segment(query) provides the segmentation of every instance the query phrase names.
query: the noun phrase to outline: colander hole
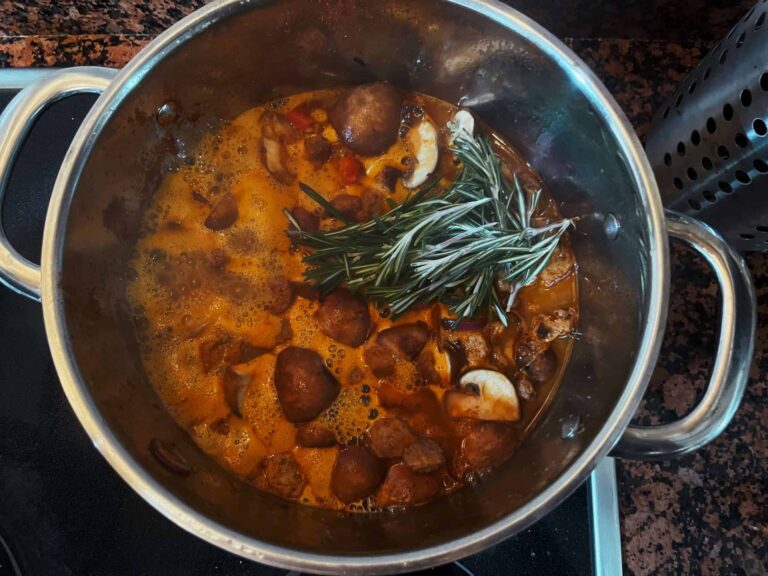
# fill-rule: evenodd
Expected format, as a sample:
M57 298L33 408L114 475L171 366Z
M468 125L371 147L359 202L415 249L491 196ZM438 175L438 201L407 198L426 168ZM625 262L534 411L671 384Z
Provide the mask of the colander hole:
M737 180L743 184L748 184L752 181L751 180L750 176L745 172L740 170L735 172L735 176Z
M689 91L688 89L689 94L693 94L695 92L697 85L698 84L694 81L689 87Z
M766 19L766 12L763 12L760 16L756 21L754 27L755 30L758 30L764 23Z
M703 168L707 171L712 170L714 166L712 160L708 157L704 156L706 157L703 157L701 163Z
M768 91L768 72L765 72L761 75L760 80L760 86L763 91Z
M696 146L700 145L701 140L700 133L696 130L694 130L691 134L691 142Z
M715 134L717 127L716 122L714 118L711 117L707 119L706 125L707 131L711 134Z
M704 190L702 193L703 197L709 202L714 204L717 200L716 194L713 192L709 190Z
M743 46L745 39L746 34L743 31L742 33L738 38L736 44L736 48L740 48Z
M719 189L726 194L728 194L732 193L732 188L730 184L728 182L724 181L719 181L718 184Z
M664 112L663 115L663 119L666 119L669 115L670 109L671 108L667 107Z
M683 188L683 184L682 180L678 177L673 178L673 184L676 189L680 190Z
M751 240L755 239L755 236L752 234L746 233L742 233L738 235L743 239L747 240Z
M740 148L745 148L749 145L749 141L745 134L741 133L737 133L734 139L735 144Z
M723 107L723 116L726 121L728 121L732 120L734 114L733 107L729 104L725 104Z
M728 159L730 155L728 149L723 145L719 145L716 150L718 156L723 159Z
M768 231L768 226L760 225L759 225L755 227L757 231L763 233L767 233Z
M708 80L711 74L711 68L709 67L707 67L704 72L703 77L704 81Z
M681 105L683 97L683 94L679 94L675 102L675 107L679 107Z
M761 159L756 159L753 163L753 165L756 170L761 173L768 173L768 163L767 163Z
M768 127L762 119L759 118L754 120L753 125L753 129L755 133L759 136L765 136L768 132Z
M684 156L686 151L685 146L683 142L678 142L677 148L677 152L680 157Z
M725 49L720 56L719 61L719 62L721 65L725 63L727 59L728 54L728 50L726 49Z
M691 167L690 166L687 170L687 175L690 180L696 180L698 176L697 172Z
M701 206L699 202L697 200L693 199L689 199L688 202L689 206L694 210L698 211L701 210Z
M664 156L664 164L669 167L672 163L672 158L671 154L667 153Z
M751 105L752 101L752 96L750 90L746 89L745 89L741 91L740 95L740 99L741 103L744 107L748 107Z

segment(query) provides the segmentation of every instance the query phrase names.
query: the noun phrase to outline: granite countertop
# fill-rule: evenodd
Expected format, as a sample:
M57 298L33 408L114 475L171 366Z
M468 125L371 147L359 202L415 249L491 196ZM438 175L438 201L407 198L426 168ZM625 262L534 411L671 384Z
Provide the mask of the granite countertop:
M747 260L755 279L760 305L757 347L750 380L740 411L723 435L701 451L674 461L653 463L622 461L618 466L624 561L628 574L768 574L768 303L768 254L749 254ZM646 135L652 113L708 50L753 3L749 0L656 0L649 11L647 2L628 0L622 2L575 0L521 0L510 2L563 38L595 70L629 116L641 138ZM0 0L0 67L38 67L84 65L122 66L158 33L205 2L201 0L22 0ZM712 276L699 259L685 249L673 249L670 319L657 369L636 421L644 424L667 422L686 413L701 393L707 379L716 342L717 289Z

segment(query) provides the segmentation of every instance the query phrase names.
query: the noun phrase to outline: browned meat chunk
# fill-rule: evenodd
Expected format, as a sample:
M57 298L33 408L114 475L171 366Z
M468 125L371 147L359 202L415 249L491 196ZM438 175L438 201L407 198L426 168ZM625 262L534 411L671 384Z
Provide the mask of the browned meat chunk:
M370 189L365 189L361 194L362 207L366 214L368 219L383 213L385 207L383 195L376 190Z
M343 215L348 220L354 222L364 222L370 218L369 214L364 210L361 197L349 194L339 194L331 200L331 205Z
M343 94L329 111L329 120L344 144L355 153L365 156L372 156L383 154L396 139L400 120L400 111L402 99L397 90L388 83L380 82L356 87Z
M377 335L377 343L396 354L411 360L415 359L424 347L429 338L429 331L427 325L423 322L399 325L382 331Z
M548 381L554 376L557 371L558 365L557 358L554 352L550 349L546 349L532 360L527 369L528 374L533 381L537 383L543 383Z
M291 214L303 232L314 232L319 229L320 221L319 216L314 213L309 211L302 207L298 206L291 210Z
M307 422L314 419L333 403L339 392L339 384L327 370L320 355L311 350L295 347L288 347L279 353L277 357L274 379L279 402L288 421L295 422Z
M316 286L302 282L297 282L295 281L291 283L294 293L298 296L307 300L319 300L321 296L320 290Z
M321 167L329 158L332 150L331 144L320 134L313 134L308 136L304 140L304 153L307 160L312 163L315 168Z
M464 343L464 347L468 362L470 366L482 366L486 363L489 352L488 344L483 336L479 334L470 334L466 339Z
M208 373L213 371L219 367L222 363L233 364L238 364L246 362L269 351L264 348L254 346L245 340L235 339L231 336L226 334L219 334L205 339L200 342L198 346L199 357L204 371Z
M268 485L276 492L282 496L289 498L297 498L301 493L306 483L305 477L299 465L290 453L282 453L272 455L266 458L264 462L264 474Z
M336 444L336 438L332 431L322 424L318 422L311 422L297 427L297 432L296 436L297 442L300 446L311 448L320 448L332 446Z
M214 231L220 231L231 227L237 219L239 214L237 204L234 198L231 194L225 194L213 205L204 223L207 228Z
M377 501L380 506L406 506L415 505L427 502L439 494L442 486L440 479L432 475L420 474L415 473L403 464L397 464L391 467L383 484L377 495Z
M553 286L559 282L572 275L576 269L573 255L571 251L560 247L554 252L547 265L538 277L539 282L543 283L548 288Z
M517 444L513 428L507 424L498 422L479 422L463 440L461 445L460 456L466 468L476 471L485 471L498 465L508 458Z
M445 455L441 447L434 441L426 437L421 437L407 447L403 453L403 462L413 471L422 474L432 472L436 470L445 464Z
M292 285L284 276L278 276L270 282L269 288L271 299L266 309L273 314L278 315L289 309L294 299L294 293Z
M316 319L323 333L336 341L349 346L357 347L367 340L371 327L371 322L367 303L362 297L352 294L348 289L340 288L328 295L321 305L316 315Z
M228 339L224 337L213 337L201 341L198 345L198 353L203 370L207 373L211 372L219 366L223 361L229 345Z
M240 340L227 357L228 361L234 364L239 364L248 362L253 359L270 351L269 349L261 347L255 346L244 340Z
M364 359L375 375L379 378L383 378L392 375L395 369L395 359L391 351L381 346L374 345L364 351Z
M267 111L262 116L260 120L262 135L265 137L276 140L282 143L288 143L297 141L301 135L299 131L295 128L284 114L272 111Z
M351 446L342 450L338 456L332 472L331 487L336 496L344 503L349 503L366 498L375 492L383 480L385 470L380 461L363 448L356 446Z
M518 396L524 400L529 400L534 397L535 391L530 379L524 371L517 374L514 383Z
M575 315L573 310L558 310L551 314L539 316L534 322L533 335L542 342L551 342L557 338L571 334L574 328Z
M526 367L549 346L549 344L532 337L524 337L514 346L516 363L522 367Z
M225 268L229 261L229 257L223 249L217 248L211 251L211 263L212 267L216 270L221 270Z
M276 337L275 345L285 343L292 339L293 335L293 332L289 318L282 318L280 324L280 329Z
M379 183L390 191L395 191L397 180L402 174L401 170L392 166L385 166L379 173L377 176L377 180Z
M404 450L408 446L414 441L415 436L406 423L396 418L382 418L374 423L369 430L370 443L371 451L377 456L381 458L398 458L402 457Z

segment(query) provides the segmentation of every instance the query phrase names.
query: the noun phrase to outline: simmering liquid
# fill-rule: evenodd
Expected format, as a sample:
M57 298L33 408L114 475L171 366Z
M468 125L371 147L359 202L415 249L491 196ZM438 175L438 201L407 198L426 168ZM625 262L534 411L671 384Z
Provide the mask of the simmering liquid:
M203 139L190 156L195 160L168 174L154 196L131 264L138 274L127 288L145 369L151 383L170 414L204 452L237 477L268 492L309 505L357 511L420 504L477 480L508 457L545 409L555 392L569 357L577 307L575 262L566 238L537 282L520 290L507 329L493 319L466 320L453 332L445 321L452 316L442 304L414 308L395 320L371 303L366 304L370 325L361 344L351 345L329 335L317 315L329 303L303 281L305 250L293 247L285 211L310 213L325 231L342 225L298 188L303 181L330 201L341 195L362 199L352 207L368 216L388 210L387 200L399 204L411 193L402 181L413 168L415 153L408 132L414 122L428 120L439 129L439 161L435 171L447 186L457 172L444 127L458 110L452 105L421 94L405 94L398 137L382 154L367 156L351 153L329 121L329 111L342 94L339 89L303 93L248 110ZM451 416L444 396L455 391L458 376L474 368L485 368L505 374L516 388L520 415L516 422ZM324 382L337 382L337 392L315 417L292 416L277 393L276 373L280 352L297 348L313 352L321 359ZM390 327L425 326L429 337L414 357L385 348L385 366L377 366L369 349L382 350L377 336ZM500 135L483 126L509 171L529 189L542 187L541 179ZM560 219L555 204L545 193L540 220ZM339 454L346 450L363 461L363 471L342 464ZM541 324L556 324L555 338L542 332ZM281 132L274 138L266 118L273 118ZM274 141L280 146L277 156L267 157ZM361 473L368 486L355 491ZM384 420L380 432L372 428Z

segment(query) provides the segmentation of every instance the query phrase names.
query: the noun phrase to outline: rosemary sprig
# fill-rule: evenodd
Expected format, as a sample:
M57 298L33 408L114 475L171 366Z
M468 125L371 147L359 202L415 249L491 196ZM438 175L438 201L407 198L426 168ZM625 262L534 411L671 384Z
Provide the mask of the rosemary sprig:
M305 184L300 185L302 190L346 225L331 231L314 232L304 231L286 210L295 243L312 249L304 259L306 279L327 292L344 283L353 291L364 291L368 298L387 305L395 318L417 303L444 301L459 320L481 314L484 310L504 323L519 290L532 282L544 268L572 220L566 219L540 227L533 223L541 192L525 193L516 177L509 181L503 174L501 161L494 152L488 139L473 136L457 125L448 124L453 136L452 152L462 164L461 174L447 189L439 191L436 180L377 218L358 224L348 224L322 196ZM503 299L497 287L500 283L509 287Z

